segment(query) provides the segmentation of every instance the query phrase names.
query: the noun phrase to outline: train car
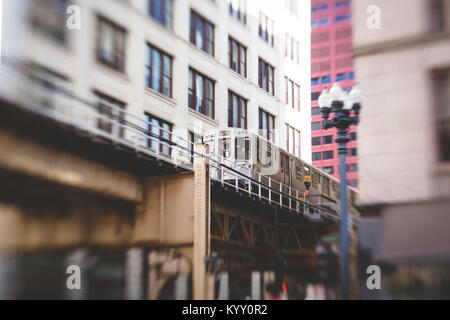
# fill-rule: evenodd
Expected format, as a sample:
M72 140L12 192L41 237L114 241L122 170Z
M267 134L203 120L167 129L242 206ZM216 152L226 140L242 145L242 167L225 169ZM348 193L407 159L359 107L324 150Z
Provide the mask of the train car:
M208 155L217 161L233 169L233 172L239 172L243 178L236 182L244 189L248 188L249 181L245 177L249 177L266 185L298 199L305 199L305 176L311 176L311 182L307 202L338 211L340 186L339 180L322 171L292 154L284 150L262 137L248 130L232 128L213 132L203 136L203 142L207 145ZM348 187L348 198L349 210L353 215L357 215L356 205L358 192L354 188ZM231 180L234 185L236 178L236 174L223 173L223 177L216 177L225 181Z

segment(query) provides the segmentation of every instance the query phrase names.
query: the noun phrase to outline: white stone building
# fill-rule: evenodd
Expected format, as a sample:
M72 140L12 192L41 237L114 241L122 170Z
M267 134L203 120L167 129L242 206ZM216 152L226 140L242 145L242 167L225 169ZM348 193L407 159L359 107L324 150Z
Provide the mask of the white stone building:
M208 130L232 126L243 127L256 132L268 125L273 132L272 137L264 131L259 131L286 150L288 131L291 135L288 150L311 162L310 107L310 1L301 1L213 0L72 0L13 0L3 2L3 61L19 58L62 78L75 88L77 93L87 98L97 95L139 116L145 115L179 135L191 139L196 135L200 136ZM243 47L240 61L235 54L229 55L230 39ZM68 18L77 18L79 8L80 29L69 29L67 23ZM234 122L229 119L230 100L234 102L231 114L241 111L241 117L235 117ZM68 5L75 5L69 13L65 10ZM70 20L71 26L76 26L76 20ZM233 60L236 64L233 71L230 67ZM196 79L189 83L190 76ZM237 96L230 98L230 92Z

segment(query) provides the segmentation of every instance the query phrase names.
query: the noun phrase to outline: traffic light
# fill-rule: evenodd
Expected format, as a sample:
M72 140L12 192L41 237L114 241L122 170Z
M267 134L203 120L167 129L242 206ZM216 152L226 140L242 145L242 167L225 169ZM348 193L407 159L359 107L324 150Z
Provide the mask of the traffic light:
M304 184L306 188L306 190L310 190L309 189L311 185L311 176L305 176L304 180Z

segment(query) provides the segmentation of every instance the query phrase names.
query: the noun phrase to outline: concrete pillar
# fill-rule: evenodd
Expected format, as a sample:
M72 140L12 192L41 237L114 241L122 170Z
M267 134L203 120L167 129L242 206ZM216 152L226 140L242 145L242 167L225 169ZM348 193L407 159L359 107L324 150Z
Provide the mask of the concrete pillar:
M189 275L187 274L183 274L179 276L176 278L175 289L174 299L177 300L187 300L188 298L188 293L189 285L188 283L189 279Z
M254 300L261 300L261 294L262 290L261 285L261 273L258 271L253 271L251 274L251 299Z
M228 300L229 298L229 279L228 272L222 272L218 275L219 283L219 288L218 293L217 300Z
M139 248L132 248L127 251L126 255L125 276L125 299L132 300L138 300L143 298L144 293L143 282L143 263L144 255L143 249Z
M194 177L194 225L193 248L193 296L194 300L199 300L212 299L214 295L214 290L211 290L211 284L214 288L214 281L211 276L207 275L206 268L205 259L210 253L210 186L209 167L206 162L206 159L197 155L194 158L194 168L195 172ZM205 145L199 143L195 145L195 151L201 154L205 154Z

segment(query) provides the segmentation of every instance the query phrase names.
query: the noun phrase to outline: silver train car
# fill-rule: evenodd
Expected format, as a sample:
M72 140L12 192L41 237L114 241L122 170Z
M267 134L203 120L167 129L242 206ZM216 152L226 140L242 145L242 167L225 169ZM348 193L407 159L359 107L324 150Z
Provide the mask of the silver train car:
M244 175L300 200L305 200L312 204L329 208L337 212L339 204L340 183L337 179L286 151L278 147L264 138L248 130L232 128L213 132L203 136L203 141L206 145L208 155L218 157L217 161L234 168L238 172ZM354 216L358 215L356 208L358 193L356 189L348 186L348 202L349 212ZM306 187L304 178L309 176L310 178L309 196L305 197ZM224 175L223 180L236 180L236 175ZM240 182L245 190L248 180L242 179Z

